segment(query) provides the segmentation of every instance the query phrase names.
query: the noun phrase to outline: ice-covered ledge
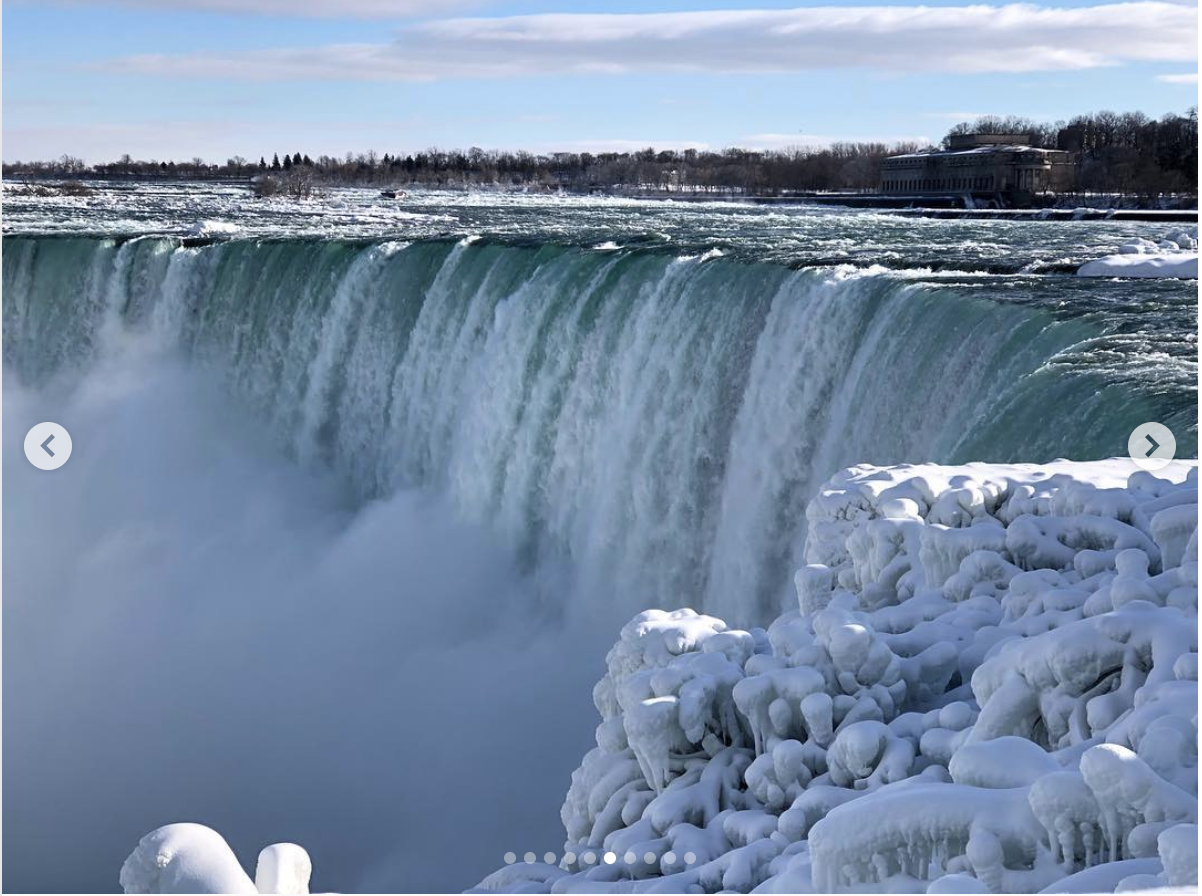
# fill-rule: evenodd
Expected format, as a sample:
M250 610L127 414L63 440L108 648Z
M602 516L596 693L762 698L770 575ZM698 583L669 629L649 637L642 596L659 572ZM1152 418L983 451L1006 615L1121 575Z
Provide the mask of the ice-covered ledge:
M796 576L798 606L764 630L740 631L691 610L645 611L624 626L592 697L601 716L596 745L575 773L561 812L568 840L554 863L515 862L481 881L480 891L763 892L1091 892L1193 885L1197 880L1197 463L1175 463L1153 475L1125 460L1027 465L853 467L834 476L808 508L807 564ZM188 829L154 831L127 861L121 883L148 893L182 869L193 892L203 891L203 875L250 884L219 836ZM259 892L303 892L302 877L271 857L255 880ZM307 860L292 846L287 858L308 874Z

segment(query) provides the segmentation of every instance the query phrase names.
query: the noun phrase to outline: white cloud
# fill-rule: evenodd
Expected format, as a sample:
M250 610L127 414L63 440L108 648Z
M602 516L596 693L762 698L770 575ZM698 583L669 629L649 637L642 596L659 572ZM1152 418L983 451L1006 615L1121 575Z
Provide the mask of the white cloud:
M1199 80L1198 72L1192 73L1170 74L1157 76L1157 80L1165 83L1176 84L1197 84Z
M425 80L568 74L691 71L742 73L864 68L901 72L1022 72L1088 69L1137 61L1183 62L1197 60L1197 8L1159 0L1068 8L1029 5L934 7L820 7L765 11L715 11L642 14L555 14L432 21L403 29L393 43L340 44L311 48L137 56L102 63L106 70L138 74L266 80ZM347 0L351 6L377 0ZM215 4L234 0L192 0Z
M57 0L60 4L70 6L121 6L171 12L187 10L232 14L325 18L403 18L446 13L452 9L462 10L486 5L487 0L338 0L334 3L329 0Z

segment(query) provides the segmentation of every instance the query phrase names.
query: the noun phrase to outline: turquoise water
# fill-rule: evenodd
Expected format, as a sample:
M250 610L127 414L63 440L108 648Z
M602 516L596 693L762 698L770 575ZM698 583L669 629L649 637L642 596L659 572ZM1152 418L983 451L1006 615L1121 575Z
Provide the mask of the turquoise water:
M628 609L689 603L746 621L770 617L789 599L789 577L801 560L805 502L824 479L846 464L934 461L1030 461L1122 455L1132 427L1156 419L1176 431L1180 455L1196 455L1194 285L1167 281L1098 282L1057 274L952 272L843 265L795 266L653 248L600 251L553 242L486 239L354 240L283 238L188 242L175 237L8 237L4 264L5 363L26 384L85 375L95 358L136 339L185 356L263 420L290 457L334 469L360 501L416 486L449 496L462 515L499 530L529 565L549 555L570 560L587 600ZM851 226L827 214L826 227Z

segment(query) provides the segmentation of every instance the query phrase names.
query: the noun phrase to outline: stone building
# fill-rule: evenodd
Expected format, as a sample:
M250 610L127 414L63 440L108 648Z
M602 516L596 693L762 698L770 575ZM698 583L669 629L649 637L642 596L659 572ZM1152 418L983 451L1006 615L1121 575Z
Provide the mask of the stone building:
M887 194L978 194L1001 195L1012 201L1040 193L1065 191L1071 188L1074 168L1070 153L1060 150L1040 149L1029 145L1029 135L993 134L970 134L951 137L947 149L905 154L887 158L882 162L881 192Z

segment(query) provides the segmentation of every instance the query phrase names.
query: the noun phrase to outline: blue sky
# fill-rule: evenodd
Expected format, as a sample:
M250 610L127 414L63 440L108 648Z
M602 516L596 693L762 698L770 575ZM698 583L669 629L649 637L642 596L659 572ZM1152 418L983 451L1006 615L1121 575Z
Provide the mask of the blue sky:
M1192 2L1109 3L1087 0L1005 6L973 6L951 0L924 3L836 0L817 3L684 0L586 2L455 0L10 0L4 15L3 156L6 161L73 154L95 162L119 157L223 160L281 153L407 152L431 146L587 150L646 146L775 147L821 143L839 139L938 140L955 121L978 114L1014 114L1053 120L1096 109L1137 110L1156 116L1197 103L1197 6Z

